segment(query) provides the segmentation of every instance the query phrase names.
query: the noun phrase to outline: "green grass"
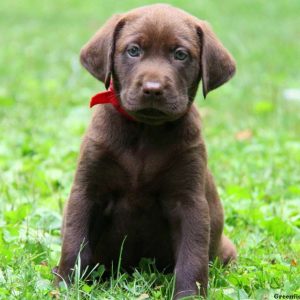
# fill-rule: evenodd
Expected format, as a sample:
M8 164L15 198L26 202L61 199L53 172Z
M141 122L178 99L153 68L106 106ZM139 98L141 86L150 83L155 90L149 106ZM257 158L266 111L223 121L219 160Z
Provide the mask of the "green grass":
M63 299L168 299L172 296L173 278L157 273L153 264L145 262L133 275L119 273L109 281L89 286L79 280L69 289L54 290L50 269L58 263L60 248L59 231L63 204L70 190L81 138L92 113L88 108L89 96L104 88L78 65L78 53L80 48L96 30L111 14L141 5L141 1L86 1L72 0L24 1L1 1L0 34L0 240L0 299L45 299L53 297ZM300 294L300 127L300 103L284 100L283 91L289 88L299 88L300 78L300 4L299 0L254 1L222 0L207 1L175 0L170 2L210 22L218 35L237 60L238 73L229 84L211 93L205 102L199 92L196 101L202 112L205 134L209 155L209 165L213 172L225 207L226 219L225 231L237 245L239 255L238 264L222 269L214 264L210 270L210 299L273 299L274 294ZM239 136L245 130L244 139Z

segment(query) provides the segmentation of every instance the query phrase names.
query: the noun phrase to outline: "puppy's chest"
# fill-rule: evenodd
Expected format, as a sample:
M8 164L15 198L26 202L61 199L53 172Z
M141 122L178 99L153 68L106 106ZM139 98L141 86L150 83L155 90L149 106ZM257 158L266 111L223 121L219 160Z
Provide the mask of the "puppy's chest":
M165 152L143 147L137 147L128 149L120 153L113 153L111 159L103 158L101 163L107 172L103 174L105 181L99 179L99 193L98 201L104 205L104 214L108 217L112 217L123 222L124 216L129 216L142 212L148 214L160 204L160 195L162 188L162 178L165 177L165 169L168 162L168 158ZM118 216L121 211L122 217ZM114 164L111 164L113 158Z
M138 147L129 149L121 154L118 161L119 165L125 172L128 177L130 184L127 189L137 190L141 188L146 185L152 184L155 185L156 181L158 181L160 176L162 176L167 166L170 162L170 156L172 156L172 151L168 151L147 146L148 145L143 145Z

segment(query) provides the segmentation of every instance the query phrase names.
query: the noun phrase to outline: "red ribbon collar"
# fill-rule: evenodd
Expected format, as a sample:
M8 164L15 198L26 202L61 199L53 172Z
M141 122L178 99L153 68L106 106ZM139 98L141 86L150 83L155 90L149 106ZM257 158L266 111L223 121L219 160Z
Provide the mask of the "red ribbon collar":
M98 104L112 104L117 111L125 117L130 120L134 120L133 117L128 114L122 107L119 101L116 96L113 86L112 82L111 82L108 90L107 91L101 92L93 96L90 101L90 108Z

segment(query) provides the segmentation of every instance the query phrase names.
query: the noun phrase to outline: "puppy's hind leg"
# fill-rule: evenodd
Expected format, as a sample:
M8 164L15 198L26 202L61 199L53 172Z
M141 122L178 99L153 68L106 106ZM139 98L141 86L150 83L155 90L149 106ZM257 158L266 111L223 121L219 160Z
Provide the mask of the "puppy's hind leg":
M231 261L235 260L237 256L236 248L229 238L224 235L223 230L224 219L223 208L221 203L219 197L213 178L208 169L207 171L206 176L206 198L209 205L210 219L210 260L212 260L217 256L219 259L221 264L225 265Z
M237 253L235 245L232 242L228 237L223 234L222 235L221 240L219 245L219 249L218 250L217 255L220 261L223 265L227 265L229 262L234 261L237 259Z

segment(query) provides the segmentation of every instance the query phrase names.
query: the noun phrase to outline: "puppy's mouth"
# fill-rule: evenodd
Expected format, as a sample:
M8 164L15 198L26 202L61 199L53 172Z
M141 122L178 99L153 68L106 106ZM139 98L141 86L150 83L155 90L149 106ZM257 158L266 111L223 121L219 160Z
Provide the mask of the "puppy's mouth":
M165 98L154 101L150 99L146 99L141 98L135 99L134 96L129 95L124 92L120 94L123 106L127 113L133 117L136 121L144 123L151 125L158 125L169 122L173 122L185 114L187 110L186 99L183 97L177 97L173 96L166 99Z
M151 108L147 108L139 110L134 114L138 117L139 117L151 119L157 119L166 118L167 116L167 114L157 109Z
M160 110L152 108L146 108L130 112L130 115L132 115L136 121L137 121L151 125L160 125L173 119L171 116Z

